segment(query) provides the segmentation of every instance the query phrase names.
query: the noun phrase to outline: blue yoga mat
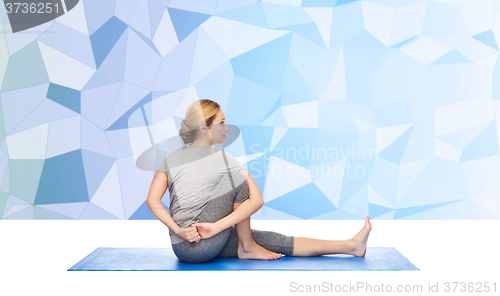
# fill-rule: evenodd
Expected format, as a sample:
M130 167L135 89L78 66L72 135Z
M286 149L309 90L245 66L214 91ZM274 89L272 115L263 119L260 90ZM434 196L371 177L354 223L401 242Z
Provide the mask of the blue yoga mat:
M99 247L72 267L67 271L106 271L178 271L233 270L278 270L311 271L328 270L345 271L349 270L366 271L371 270L376 271L399 270L420 270L415 266L404 256L393 247L368 247L364 258L341 254L310 257L288 257L284 255L279 259L272 260L239 259L235 257L219 257L203 263L188 263L180 261L175 255L171 248L121 248Z

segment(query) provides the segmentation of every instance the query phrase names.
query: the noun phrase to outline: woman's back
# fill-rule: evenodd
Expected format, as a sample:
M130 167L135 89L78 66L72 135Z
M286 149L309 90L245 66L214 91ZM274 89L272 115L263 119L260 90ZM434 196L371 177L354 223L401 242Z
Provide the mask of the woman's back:
M208 201L232 190L245 181L244 175L237 171L244 169L241 165L232 155L227 152L215 149L211 147L203 146L188 145L180 148L174 151L163 160L157 170L166 174L168 178L168 186L170 195L169 212L175 222L181 227L188 227L192 224L198 222L198 217L202 212ZM169 229L172 244L180 243L184 240ZM231 185L226 187L217 186L223 178L229 178ZM227 192L220 192L222 187ZM215 188L218 188L217 192L213 192Z

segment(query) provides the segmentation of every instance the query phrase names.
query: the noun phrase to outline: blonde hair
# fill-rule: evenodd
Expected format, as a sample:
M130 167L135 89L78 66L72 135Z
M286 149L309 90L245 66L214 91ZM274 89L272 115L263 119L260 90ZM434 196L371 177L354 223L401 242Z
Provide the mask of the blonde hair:
M181 123L181 128L178 134L182 137L184 144L188 144L193 142L196 139L198 128L203 125L210 126L213 122L220 108L219 104L211 100L207 99L202 99L192 103L188 108L186 112L185 119Z

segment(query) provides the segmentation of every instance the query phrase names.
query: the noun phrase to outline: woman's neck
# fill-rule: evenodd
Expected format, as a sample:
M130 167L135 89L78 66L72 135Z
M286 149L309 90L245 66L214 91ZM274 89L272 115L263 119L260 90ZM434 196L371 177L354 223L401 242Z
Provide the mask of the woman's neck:
M211 145L209 146L208 143L197 142L193 142L189 145L187 146L197 146L211 147Z

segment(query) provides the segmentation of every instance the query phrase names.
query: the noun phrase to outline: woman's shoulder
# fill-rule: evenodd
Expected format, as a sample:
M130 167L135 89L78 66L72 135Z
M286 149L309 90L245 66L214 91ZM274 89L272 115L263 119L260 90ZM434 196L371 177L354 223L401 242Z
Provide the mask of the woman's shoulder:
M165 162L174 165L182 164L186 162L194 159L198 159L201 157L205 157L210 155L214 152L212 147L212 153L206 154L207 150L197 149L190 149L187 144L187 146L183 146L175 150L166 156L164 159Z

